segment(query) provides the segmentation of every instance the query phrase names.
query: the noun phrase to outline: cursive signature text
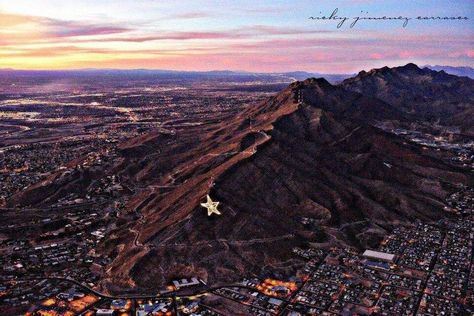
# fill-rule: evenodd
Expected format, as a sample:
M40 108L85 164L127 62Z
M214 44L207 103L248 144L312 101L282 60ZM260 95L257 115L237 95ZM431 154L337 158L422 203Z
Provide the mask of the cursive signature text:
M465 16L418 16L414 17L399 15L390 16L386 15L382 16L369 16L369 11L361 11L361 14L357 16L351 16L351 17L338 14L339 9L336 7L330 15L322 15L321 11L319 16L312 16L308 18L312 20L333 21L337 21L337 28L340 28L348 24L350 28L354 28L360 21L400 21L402 26L402 27L406 27L411 20L426 21L433 21L437 20L441 21L468 20L469 18Z

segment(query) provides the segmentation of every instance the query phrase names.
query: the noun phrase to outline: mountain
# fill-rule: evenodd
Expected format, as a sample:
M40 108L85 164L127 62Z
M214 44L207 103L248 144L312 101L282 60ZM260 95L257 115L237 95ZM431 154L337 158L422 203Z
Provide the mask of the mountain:
M424 148L374 127L373 122L384 120L405 120L406 116L398 106L331 84L323 78L293 82L284 90L263 102L249 107L240 113L223 118L209 118L207 124L189 127L174 134L151 132L120 144L118 158L110 170L95 170L96 174L82 174L76 178L62 178L60 186L53 176L39 184L21 192L7 202L11 205L47 205L50 196L60 197L63 188L74 188L75 192L86 190L92 178L100 178L107 174L117 174L129 188L138 188L131 196L114 229L96 250L113 258L102 279L102 289L109 292L119 292L130 288L155 289L173 278L197 276L214 284L238 280L245 276L263 276L267 270L289 276L304 263L292 255L292 248L310 243L319 247L348 246L363 248L376 246L386 232L401 222L412 222L417 219L437 220L446 216L443 210L444 200L452 191L452 185L472 181L466 170L444 163L441 157L444 153ZM207 194L217 201L222 215L209 217L200 205ZM426 71L415 68L407 71L416 73Z
M438 219L443 217L443 200L450 191L449 184L470 181L464 171L445 164L429 151L373 127L369 122L400 115L391 105L332 85L323 79L311 79L292 84L278 95L230 120L204 135L196 136L174 135L190 140L177 147L168 147L169 137L150 135L122 145L123 164L117 168L128 176L156 186L178 185L165 193L161 191L145 191L137 194L128 208L140 212L140 220L125 224L113 232L104 251L119 254L109 267L105 287L112 291L117 289L112 285L145 287L162 283L170 278L197 275L212 282L237 280L241 275L261 275L266 267L286 275L302 262L291 256L291 248L311 243L325 247L348 244L363 248L376 244L389 227L400 222L410 222L416 219ZM207 193L219 202L222 216L208 218L200 205ZM303 217L315 222L313 228L303 224ZM160 149L160 155L154 155Z
M446 73L458 76L464 76L469 77L474 80L474 68L465 66L457 66L459 67L451 66L444 66L436 65L434 66L428 65L424 67L437 71L445 71Z
M357 76L345 80L340 84L343 88L380 99L396 107L402 111L422 120L439 121L443 124L451 124L455 116L459 117L470 112L474 106L474 80L466 77L458 77L442 71L436 71L426 68L421 69L414 64L408 64L404 66L392 68L385 67L368 71L361 71Z

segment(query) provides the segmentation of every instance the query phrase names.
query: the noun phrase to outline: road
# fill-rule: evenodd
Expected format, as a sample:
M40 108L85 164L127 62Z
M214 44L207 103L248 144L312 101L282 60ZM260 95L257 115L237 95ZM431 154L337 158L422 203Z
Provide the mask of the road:
M286 235L271 237L261 238L257 238L246 240L230 240L222 238L211 240L203 240L192 244L186 243L162 244L161 244L156 247L168 247L172 246L181 247L188 247L190 246L195 247L201 245L210 244L214 242L220 243L224 243L232 245L241 246L245 246L254 244L259 243L264 243L278 241L280 240L294 238L294 234L286 234Z
M112 295L108 295L100 292L78 281L71 278L57 277L48 277L42 278L38 277L36 278L24 278L16 280L19 282L35 281L50 280L57 280L71 283L81 288L87 292L94 294L102 300L127 299L153 299L176 298L174 297L186 298L195 296L215 291L219 289L230 288L238 288L250 290L255 292L255 288L248 286L233 283L229 284L222 284L214 286L203 285L198 289L191 292L190 289L185 289L162 294L134 294Z
M52 207L38 208L4 208L6 207L0 208L0 212L9 211L28 211L32 212L51 211L57 211L55 210L61 211L74 209L86 207L91 206L101 206L113 200L111 198L109 199L98 201L94 201L69 205L65 205Z

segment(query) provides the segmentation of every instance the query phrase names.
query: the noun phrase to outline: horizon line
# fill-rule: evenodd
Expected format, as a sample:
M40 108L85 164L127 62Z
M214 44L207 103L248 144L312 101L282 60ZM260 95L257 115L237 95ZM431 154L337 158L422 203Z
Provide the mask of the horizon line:
M240 70L218 69L206 70L179 70L175 69L153 68L54 68L10 68L0 68L0 71L36 71L40 72L42 71L46 72L61 71L151 71L174 72L193 72L197 73L212 72L223 72L255 74L273 74L290 73L299 72L312 73L341 75L346 74L350 74L350 72L338 73L329 73L316 71L298 70L279 71L267 72L254 71Z
M242 70L217 69L207 70L180 70L174 69L152 68L79 68L40 68L10 68L0 68L0 71L16 71L20 72L25 71L50 72L72 71L151 71L174 72L179 73L185 72L194 73L217 72L244 73L242 74L276 74L300 72L316 74L333 75L345 75L357 73L358 72L329 73L325 72L301 70L273 71L275 72L257 72ZM456 66L450 65L434 65L426 64L421 66L415 63L409 62L416 65L420 68L431 67L442 67L465 68L469 68L474 70L474 67L466 65L460 65ZM407 65L406 64L402 65L389 67L392 68ZM375 67L369 69L380 69Z

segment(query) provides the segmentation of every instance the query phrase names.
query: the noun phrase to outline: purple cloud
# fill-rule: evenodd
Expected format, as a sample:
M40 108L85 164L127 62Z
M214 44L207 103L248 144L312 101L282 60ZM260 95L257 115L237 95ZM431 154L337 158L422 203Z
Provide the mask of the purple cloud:
M68 37L87 36L102 35L122 33L130 31L130 29L125 27L102 24L92 24L80 22L72 21L66 21L54 19L46 18L37 18L41 24L46 25L47 29L48 29L47 34L53 37Z

